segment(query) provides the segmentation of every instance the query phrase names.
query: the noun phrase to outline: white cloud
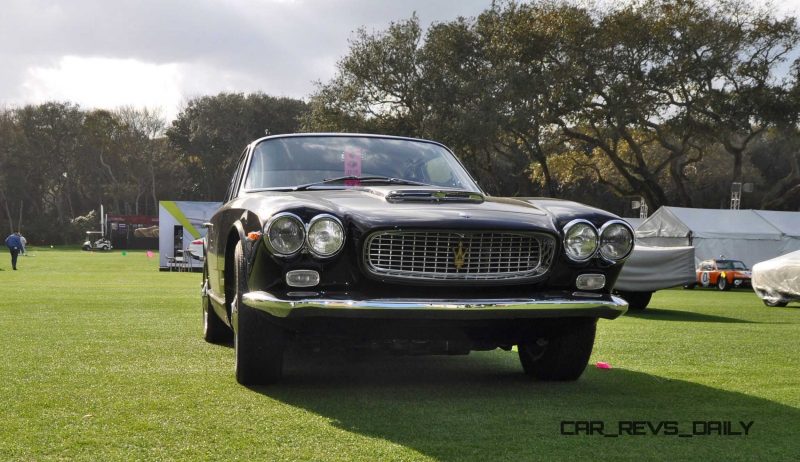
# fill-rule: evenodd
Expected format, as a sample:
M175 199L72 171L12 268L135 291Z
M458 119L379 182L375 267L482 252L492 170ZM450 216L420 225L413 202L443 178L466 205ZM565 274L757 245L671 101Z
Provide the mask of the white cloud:
M85 108L113 108L123 106L147 107L157 109L169 120L175 117L182 104L190 97L223 92L257 92L268 81L264 78L254 79L251 75L231 69L222 69L206 63L177 63L159 64L143 62L135 59L123 59L92 57L65 56L50 66L36 66L28 69L20 88L26 102L65 101L74 102Z
M72 101L86 107L112 108L121 105L161 107L167 117L172 118L188 97L217 93L221 91L244 92L262 91L271 95L303 98L314 90L312 82L329 80L334 74L336 62L346 54L353 31L363 26L369 31L385 29L391 21L405 20L415 11L424 27L435 21L448 21L460 16L474 16L491 6L491 0L124 0L0 0L0 107L54 100ZM783 0L774 7L778 15L800 12L800 0ZM758 5L768 0L752 0Z
M173 117L175 109L183 97L181 87L183 76L179 64L155 64L142 62L134 59L122 59L70 56L65 56L51 67L37 66L29 69L21 86L28 99L34 102L42 102L50 100L68 100L89 108L110 108L127 105L144 106L163 109L166 116Z

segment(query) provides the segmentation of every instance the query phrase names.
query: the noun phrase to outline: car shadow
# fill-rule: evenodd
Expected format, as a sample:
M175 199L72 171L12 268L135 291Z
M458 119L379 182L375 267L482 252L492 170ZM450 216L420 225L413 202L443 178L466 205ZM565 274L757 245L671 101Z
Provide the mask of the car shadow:
M628 310L625 315L629 317L666 321L706 322L719 323L733 323L760 324L760 322L722 316L686 311L670 309L659 309L649 307L641 311L636 311Z
M523 374L514 353L494 351L458 357L371 357L354 363L335 356L289 358L285 379L277 385L250 388L253 392L326 418L337 429L374 440L387 441L436 460L539 460L543 459L628 457L682 459L706 457L719 460L725 453L740 457L755 450L780 458L787 458L800 427L800 410L795 408L748 395L619 368L603 370L590 366L579 381L564 383L534 382ZM682 433L693 434L693 422L731 421L736 429L739 421L755 421L749 436L696 436L684 438L649 433L636 436L625 434L614 438L596 434L564 435L561 428L565 421L567 434L575 430L573 421L602 421L605 434L617 434L621 422L636 421L649 422L678 421ZM348 447L348 454L358 454L358 449Z

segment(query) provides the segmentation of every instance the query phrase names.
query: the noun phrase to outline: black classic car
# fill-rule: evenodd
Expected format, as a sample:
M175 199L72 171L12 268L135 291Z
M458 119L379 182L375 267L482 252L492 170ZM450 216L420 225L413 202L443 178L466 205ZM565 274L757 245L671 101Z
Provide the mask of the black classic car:
M628 304L610 293L624 261L634 247L631 227L613 214L573 202L550 199L491 197L484 194L450 149L436 142L398 137L346 134L296 134L264 137L253 142L243 151L222 206L209 222L202 290L205 339L210 342L229 342L233 336L237 380L243 384L267 384L281 378L285 351L288 346L423 354L466 354L473 350L511 349L516 345L525 374L543 380L576 380L585 369L592 350L598 318L614 319L624 313Z

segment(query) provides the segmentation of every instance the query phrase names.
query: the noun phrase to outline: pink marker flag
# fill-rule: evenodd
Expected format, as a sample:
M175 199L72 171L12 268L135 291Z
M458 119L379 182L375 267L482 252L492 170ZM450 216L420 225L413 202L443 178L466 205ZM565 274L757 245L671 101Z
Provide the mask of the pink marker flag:
M344 176L362 176L362 149L350 147L345 149L343 156L344 164ZM359 186L360 182L357 180L346 180L344 184L347 186Z
M597 362L596 365L597 368L602 369L611 369L612 367L609 363L605 362Z
M148 250L146 253L146 255L148 258L152 258L154 255L154 253L153 252Z

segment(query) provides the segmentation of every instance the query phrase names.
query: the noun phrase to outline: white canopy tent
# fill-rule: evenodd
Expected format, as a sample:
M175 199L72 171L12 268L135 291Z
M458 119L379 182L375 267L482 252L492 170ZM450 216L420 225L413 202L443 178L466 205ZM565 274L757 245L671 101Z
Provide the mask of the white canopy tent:
M621 218L632 226L632 228L636 229L645 219L641 218L635 218L623 217L625 218Z
M784 247L779 256L800 249L800 212L770 211L756 210L755 212L765 220L778 229L782 234L782 239Z
M719 258L722 254L727 258L741 260L749 266L761 261L767 260L794 250L800 250L800 237L791 234L800 234L800 212L779 212L748 210L700 209L663 206L636 228L637 243L655 246L695 246L695 262L713 258Z

